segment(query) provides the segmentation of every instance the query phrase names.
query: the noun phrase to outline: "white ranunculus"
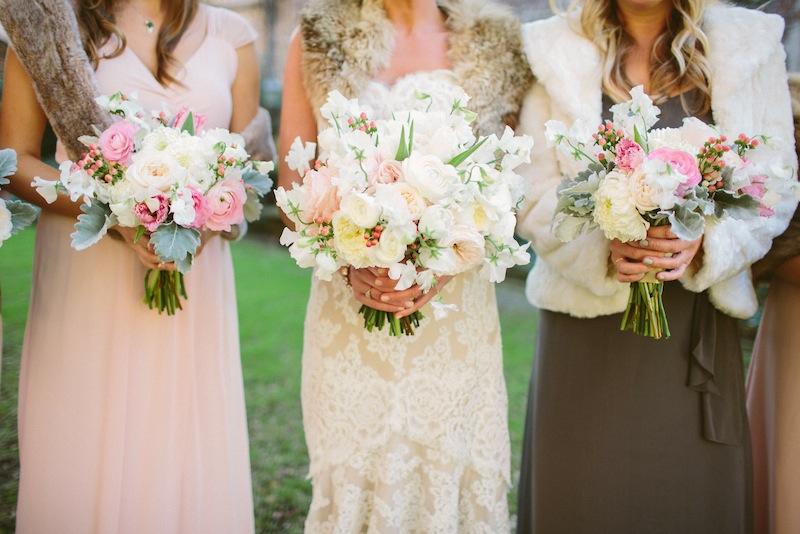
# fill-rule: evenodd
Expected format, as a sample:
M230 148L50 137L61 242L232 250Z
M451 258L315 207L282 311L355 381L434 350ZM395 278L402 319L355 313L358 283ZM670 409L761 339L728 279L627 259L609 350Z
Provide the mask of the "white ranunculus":
M646 237L649 225L641 216L632 198L628 184L624 180L608 177L602 180L596 193L596 205L594 213L594 220L603 231L607 239L618 239L623 242L638 241Z
M417 190L428 200L433 203L440 201L456 191L461 182L455 168L442 162L438 157L413 152L403 163L403 170L406 182Z
M445 235L447 231L454 223L454 217L451 211L439 205L428 206L423 212L418 223L420 233L430 239L441 239Z
M7 208L4 200L0 198L0 245L11 236L13 226L11 218L12 216L11 212Z
M185 179L186 171L172 156L165 152L144 151L134 154L132 163L126 172L127 179L140 191L136 194L139 199L157 191L164 192L168 190L174 185L180 184Z
M371 228L375 227L381 218L382 210L381 206L376 202L374 198L364 193L356 192L351 192L343 197L341 203L341 212L345 215L358 226L364 228Z

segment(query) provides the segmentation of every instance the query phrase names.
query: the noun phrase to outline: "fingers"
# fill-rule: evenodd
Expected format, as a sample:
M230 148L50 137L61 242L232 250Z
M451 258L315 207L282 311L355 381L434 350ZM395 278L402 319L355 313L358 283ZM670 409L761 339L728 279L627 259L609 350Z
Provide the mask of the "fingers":
M685 241L676 239L647 238L647 247L639 249L652 253L655 252L675 254L692 247L694 242Z
M623 283L633 283L641 281L644 277L644 274L633 275L629 275L617 274L617 280Z
M429 292L424 294L419 298L415 301L413 307L404 309L403 311L396 313L396 317L399 319L410 315L420 309L424 306L439 292L435 289L431 289Z
M657 274L658 279L665 282L677 280L681 278L684 274L688 266L688 263L685 263L675 269L670 271L664 271Z
M419 286L415 285L408 289L400 291L391 291L381 294L380 301L400 306L406 308L414 306L414 301L424 294L422 290Z
M365 283L358 278L351 276L351 283L354 296L357 301L373 309L390 313L396 313L406 308L387 303L375 299L380 299L380 293L371 286Z
M361 282L378 289L382 292L391 291L395 286L397 282L387 277L378 276L370 269L351 269L351 277L359 279Z
M685 250L669 258L659 257L648 257L643 259L643 264L649 266L650 268L665 271L669 271L677 269L682 266L690 262L692 255L690 251Z
M662 226L650 227L647 232L648 236L648 240L652 238L663 239L676 239L677 237L671 230L671 226L669 225Z

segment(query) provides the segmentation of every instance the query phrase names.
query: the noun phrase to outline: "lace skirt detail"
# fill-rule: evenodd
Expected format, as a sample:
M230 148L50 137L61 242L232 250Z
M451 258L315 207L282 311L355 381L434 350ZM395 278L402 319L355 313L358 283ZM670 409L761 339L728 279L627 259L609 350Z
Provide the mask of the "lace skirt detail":
M471 272L453 280L441 292L445 302L458 304L460 311L438 321L429 314L412 337L392 338L385 332L365 332L357 303L340 276L328 283L314 279L306 317L302 393L305 432L311 461L310 472L314 487L313 499L305 530L310 533L410 532L475 533L508 531L507 495L510 451L507 423L507 401L503 371L499 323L493 286Z

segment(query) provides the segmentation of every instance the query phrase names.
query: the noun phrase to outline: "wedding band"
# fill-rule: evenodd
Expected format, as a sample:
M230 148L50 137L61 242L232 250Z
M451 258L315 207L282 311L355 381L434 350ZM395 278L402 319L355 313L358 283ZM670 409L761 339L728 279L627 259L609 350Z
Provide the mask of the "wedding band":
M159 262L158 264L158 268L161 269L163 269L164 265L165 265L164 262Z
M365 298L369 299L370 300L372 299L371 290L371 288L369 288L364 294Z
M624 261L625 258L624 257L620 257L613 261L615 265L620 263Z

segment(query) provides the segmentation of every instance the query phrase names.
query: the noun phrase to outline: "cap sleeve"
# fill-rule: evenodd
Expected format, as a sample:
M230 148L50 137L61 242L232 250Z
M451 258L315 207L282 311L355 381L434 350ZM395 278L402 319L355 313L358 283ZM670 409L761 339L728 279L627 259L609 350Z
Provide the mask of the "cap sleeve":
M209 30L211 34L230 43L233 48L238 48L254 42L258 35L252 24L242 15L228 9L218 7L208 6L209 12Z

